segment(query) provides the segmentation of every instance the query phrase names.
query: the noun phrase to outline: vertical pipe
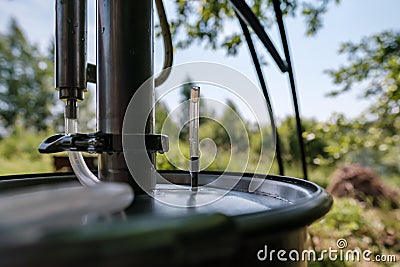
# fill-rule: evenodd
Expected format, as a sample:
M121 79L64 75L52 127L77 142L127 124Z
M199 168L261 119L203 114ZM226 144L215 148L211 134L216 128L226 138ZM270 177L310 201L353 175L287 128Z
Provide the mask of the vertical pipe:
M97 5L97 88L97 126L99 131L113 135L113 147L114 153L110 154L103 153L99 159L99 174L101 180L127 182L132 185L135 191L141 190L131 177L122 151L122 126L125 112L130 100L141 84L153 75L153 1L145 0L134 1L130 0L98 0ZM141 102L152 107L153 101L153 92L149 92ZM153 118L149 118L146 128L146 133L152 132ZM152 170L144 170L145 175L150 179Z
M56 89L59 90L59 98L67 102L66 107L65 114L67 118L76 119L77 113L76 101L83 100L86 87L86 57L87 35L87 23L86 16L87 0L56 0L56 29L55 78Z

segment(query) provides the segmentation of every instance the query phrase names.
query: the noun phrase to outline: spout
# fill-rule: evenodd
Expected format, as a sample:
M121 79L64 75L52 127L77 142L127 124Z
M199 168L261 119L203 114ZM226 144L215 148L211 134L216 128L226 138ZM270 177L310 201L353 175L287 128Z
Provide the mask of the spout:
M75 99L68 99L66 102L64 114L65 118L73 119L77 119L78 108L77 105L77 100Z
M65 148L65 144L71 144L71 137L63 134L58 134L51 136L46 139L40 144L38 149L40 153L44 154L48 154L61 152L65 151L64 146Z

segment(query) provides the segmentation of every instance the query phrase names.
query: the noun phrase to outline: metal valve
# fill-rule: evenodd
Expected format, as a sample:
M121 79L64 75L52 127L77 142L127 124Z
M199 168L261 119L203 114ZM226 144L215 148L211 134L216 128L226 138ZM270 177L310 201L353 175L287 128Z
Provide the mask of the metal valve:
M112 135L99 132L94 133L82 134L80 133L68 135L62 134L56 134L44 140L39 147L39 152L46 154L56 153L66 151L76 151L94 153L113 153L112 140ZM147 151L151 153L163 153L169 151L169 141L167 135L151 134L147 134L145 137L145 143Z

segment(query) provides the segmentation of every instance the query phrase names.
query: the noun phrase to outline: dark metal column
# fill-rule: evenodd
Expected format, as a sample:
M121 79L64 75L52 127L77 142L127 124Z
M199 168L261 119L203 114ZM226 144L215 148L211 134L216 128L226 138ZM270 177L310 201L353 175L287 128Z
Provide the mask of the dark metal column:
M55 61L56 65L55 77L56 89L59 90L59 98L66 101L66 105L65 114L67 118L73 119L77 119L77 111L76 102L84 99L84 92L86 89L86 57L87 29L86 14L87 0L56 0L56 57Z
M153 1L147 0L98 0L97 5L97 31L97 114L98 130L108 134L113 134L113 147L114 153L110 154L104 153L99 157L99 174L101 180L129 182L137 192L138 187L131 177L122 151L121 132L123 120L127 106L132 96L142 83L153 75ZM148 94L142 102L152 106L152 94ZM153 118L150 118L146 131L148 133L152 132ZM151 177L151 170L148 170L149 180Z

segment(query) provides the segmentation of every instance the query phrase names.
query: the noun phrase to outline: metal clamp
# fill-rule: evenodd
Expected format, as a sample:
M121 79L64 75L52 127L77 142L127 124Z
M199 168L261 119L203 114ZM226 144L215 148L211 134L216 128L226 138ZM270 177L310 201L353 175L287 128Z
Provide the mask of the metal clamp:
M38 149L40 153L48 154L69 151L76 151L94 153L113 153L112 142L112 135L99 132L84 134L78 133L69 135L59 134L54 135L44 140L40 145ZM162 153L169 151L169 143L168 136L156 134L146 134L145 139L146 148L148 152L153 153L157 152Z
M81 133L73 134L69 135L59 134L54 135L46 139L40 144L39 148L39 152L48 154L66 151L77 151L93 153L100 153L110 151L111 147L110 135L99 132L94 133L82 134Z

